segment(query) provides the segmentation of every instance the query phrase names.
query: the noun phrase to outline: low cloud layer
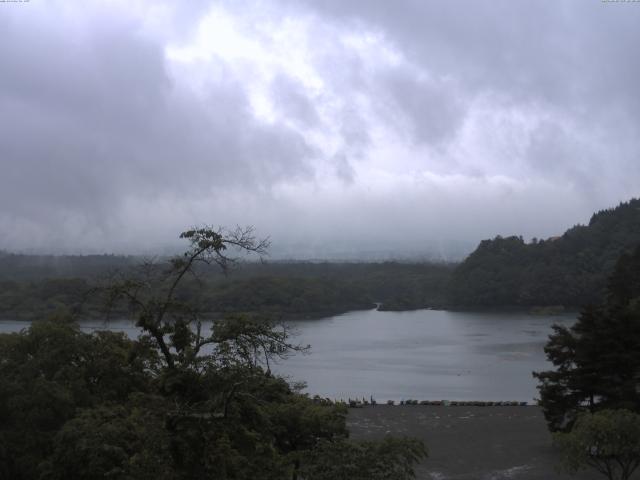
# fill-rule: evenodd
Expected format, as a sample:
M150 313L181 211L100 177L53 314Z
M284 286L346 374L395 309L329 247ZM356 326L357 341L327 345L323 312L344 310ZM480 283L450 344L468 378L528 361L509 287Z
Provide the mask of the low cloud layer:
M74 5L52 2L0 4L0 66L0 250L47 252L152 252L175 247L177 232L192 224L253 225L272 240L276 257L457 257L492 235L551 236L578 222L587 222L591 212L640 194L640 67L633 47L640 42L640 5L620 2L466 2L308 1L188 2L88 2Z

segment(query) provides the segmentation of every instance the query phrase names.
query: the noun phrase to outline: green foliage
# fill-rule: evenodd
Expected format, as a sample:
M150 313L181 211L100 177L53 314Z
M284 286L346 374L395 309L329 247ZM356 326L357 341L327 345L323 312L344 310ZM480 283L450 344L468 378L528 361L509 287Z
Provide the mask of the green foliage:
M314 316L329 315L343 311L373 308L373 300L370 294L360 287L341 280L333 281L318 279L298 278L258 277L245 280L221 283L211 288L203 300L203 308L208 311L224 313L253 312L262 312L277 316L283 315L290 316Z
M9 458L4 468L13 473L9 478L36 478L39 465L51 452L54 438L59 430L83 408L90 408L107 401L125 401L131 391L145 392L150 389L147 370L154 364L155 354L142 344L132 342L119 333L107 332L91 335L80 332L76 324L59 318L50 321L33 323L29 329L21 333L0 335L0 439Z
M80 306L85 300L85 295L91 288L89 283L85 279L70 278L66 279L59 278L30 282L24 282L4 281L0 282L0 317L15 319L31 319L46 316L63 311L69 311Z
M142 404L137 405L135 401L131 401L124 405L103 404L91 409L82 410L79 414L64 424L53 439L53 450L49 458L40 465L41 479L62 480L71 478L94 479L112 478L117 479L173 479L169 448L169 438L165 427L161 409L154 409Z
M320 439L331 441L346 436L344 407L318 404L291 389L287 383L264 370L253 349L259 344L268 351L287 344L281 331L270 331L268 324L235 317L219 327L208 353L189 365L183 364L170 368L160 360L160 353L145 338L135 341L111 332L83 333L74 324L62 319L35 323L21 334L0 334L0 463L6 479L121 478L288 478L298 458L292 454L313 448Z
M540 401L551 430L568 430L581 412L612 408L625 408L640 412L640 351L638 347L640 342L640 247L631 255L622 255L610 280L608 299L603 305L584 307L577 321L571 328L556 326L544 350L556 369L533 374L540 380L539 390L541 397Z
M66 316L35 323L20 333L0 335L0 480L48 479L144 479L189 480L194 478L283 480L297 477L314 462L333 463L312 451L339 452L331 444L344 445L360 463L371 463L377 454L385 459L373 473L394 471L400 475L412 474L412 465L421 458L420 443L388 440L380 446L369 443L356 446L344 442L347 435L344 406L313 401L270 373L270 361L307 348L291 343L286 328L246 315L233 315L215 322L210 332L203 332L198 308L187 301L180 287L198 262L213 263L225 268L235 260L226 256L227 249L238 248L259 253L265 244L254 239L250 230L238 230L226 236L219 231L197 228L182 235L191 242L189 250L160 269L155 264L144 265L139 277L120 278L102 291L110 303L122 301L143 332L136 341L112 332L84 333Z
M441 306L445 304L447 283L453 266L445 264L358 263L346 264L302 263L227 263L226 268L234 268L232 276L227 277L204 270L199 261L194 270L198 277L188 276L182 279L175 293L177 299L212 318L232 313L258 313L274 317L303 318L328 316L353 310L374 308L374 302L382 303L383 310L402 310ZM71 277L57 278L57 271L51 266L37 270L42 277L30 272L30 281L0 281L0 317L12 320L42 318L58 311L66 311L80 318L103 318L102 298L86 294L103 282L98 277L107 275L109 285L123 279L145 281L149 270L160 272L185 266L186 258L181 256L154 264L134 264L132 259L124 267L116 259L110 269L107 263L89 270L94 274L79 279L72 276L85 273L89 268L82 268L82 257L74 258L75 269L62 270ZM23 268L30 268L26 260L11 265L16 278L21 276ZM128 312L125 304L112 305L112 316L124 316ZM109 271L121 267L121 277L108 276ZM93 257L87 257L87 262L91 262Z
M610 480L628 480L640 464L640 415L626 410L603 410L593 414L584 414L579 417L569 433L555 433L554 442L562 454L562 465L571 473L576 473L587 467L594 469L605 476Z
M493 240L484 240L473 253L458 266L452 276L450 287L450 300L454 305L471 307L520 306L527 307L557 305L576 307L604 300L607 278L611 274L619 256L640 244L640 199L634 199L613 209L601 211L593 215L588 226L576 226L568 230L560 237L526 243L521 237L497 237Z

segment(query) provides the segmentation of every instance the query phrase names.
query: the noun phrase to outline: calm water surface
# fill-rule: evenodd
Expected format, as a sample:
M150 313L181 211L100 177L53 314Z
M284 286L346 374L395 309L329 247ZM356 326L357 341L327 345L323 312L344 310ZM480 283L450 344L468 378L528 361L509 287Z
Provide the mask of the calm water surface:
M373 397L380 401L389 399L514 400L532 402L537 393L531 371L549 368L542 350L553 323L571 324L575 319L575 314L560 316L534 316L522 313L487 313L422 310L406 312L380 312L372 310L352 312L324 319L290 322L298 334L297 342L312 345L310 354L294 356L274 367L277 372L295 381L307 381L309 393L334 398ZM126 332L131 336L137 336L137 330L129 321L111 321L107 324L94 321L82 323L82 328L88 331L107 328ZM17 331L26 326L24 322L0 321L0 332Z
M531 401L537 396L536 383L530 372L549 368L543 349L553 323L572 324L575 320L575 314L560 316L535 316L523 313L482 313L423 310L404 312L380 312L373 310L353 312L320 320L292 322L299 332L299 342L313 346L309 355L298 355L280 364L278 370L294 380L305 380L308 384L308 392L334 398L373 397L379 400L394 399L514 400Z

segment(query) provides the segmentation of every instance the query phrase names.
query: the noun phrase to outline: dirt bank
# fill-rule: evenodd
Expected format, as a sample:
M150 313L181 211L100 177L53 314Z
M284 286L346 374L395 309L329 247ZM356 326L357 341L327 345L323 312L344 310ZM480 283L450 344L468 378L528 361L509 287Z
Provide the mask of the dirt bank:
M558 459L551 446L551 436L547 430L541 410L537 406L515 407L491 407L395 406L379 406L351 409L348 418L349 429L354 439L377 439L387 434L412 436L424 439L429 451L429 458L417 469L417 478L427 480L501 480L505 479L528 480L562 480L575 479L586 480L599 479L598 475L584 472L574 477L557 472Z

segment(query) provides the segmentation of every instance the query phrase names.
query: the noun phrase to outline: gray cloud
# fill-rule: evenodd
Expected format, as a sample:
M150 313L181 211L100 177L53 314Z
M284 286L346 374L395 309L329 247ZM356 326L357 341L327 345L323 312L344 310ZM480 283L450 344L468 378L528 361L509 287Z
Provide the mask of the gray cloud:
M7 75L0 76L0 157L4 166L0 184L0 216L41 224L43 231L64 229L64 218L78 216L89 229L93 225L101 228L122 214L123 200L130 196L151 199L168 195L186 202L209 196L217 188L240 185L250 189L268 187L277 181L308 177L314 173L307 161L313 153L300 134L282 125L270 125L257 121L250 112L243 84L232 77L209 86L204 97L197 97L186 89L172 83L167 74L163 48L141 34L138 26L125 17L86 17L80 31L74 31L75 23L62 17L58 22L40 22L24 17L9 22L0 54ZM24 239L15 230L2 232L9 247Z
M417 2L310 0L301 2L169 2L86 4L72 8L61 3L10 5L2 8L0 55L0 248L16 249L105 251L149 248L148 237L168 243L182 227L195 223L253 223L287 250L331 256L331 248L344 252L373 251L449 252L447 245L470 245L493 233L547 236L588 218L591 212L640 193L640 65L633 47L640 42L640 8L633 4L573 1ZM183 48L186 54L176 61L168 51ZM213 15L215 29L205 22Z
M278 74L272 83L272 95L276 108L280 109L285 117L289 120L300 122L303 127L313 127L317 126L320 120L313 104L306 94L305 90L300 84L290 77L282 74Z
M447 83L423 85L414 77L390 83L387 91L393 95L395 90L404 113L415 120L414 124L432 141L429 135L450 136L457 126L460 105L464 107L476 97L489 94L498 96L513 106L527 108L531 105L560 112L576 123L574 127L589 135L602 134L612 143L624 141L640 129L640 97L637 86L640 82L640 65L631 46L640 43L640 9L631 6L569 0L562 2L516 2L505 0L494 2L413 2L359 1L351 2L311 0L305 3L321 15L330 17L345 28L367 25L380 32L417 67L453 82L464 95L460 98L453 97ZM573 155L570 143L564 162L581 163L583 154ZM430 117L429 111L440 113L440 130L431 128L438 116ZM637 158L637 144L623 156ZM602 158L600 162L625 162L619 158Z
M416 78L415 73L395 69L381 77L380 94L386 94L391 104L391 117L395 116L399 123L397 128L408 133L411 140L436 145L453 137L464 118L464 112L454 82L443 80Z

